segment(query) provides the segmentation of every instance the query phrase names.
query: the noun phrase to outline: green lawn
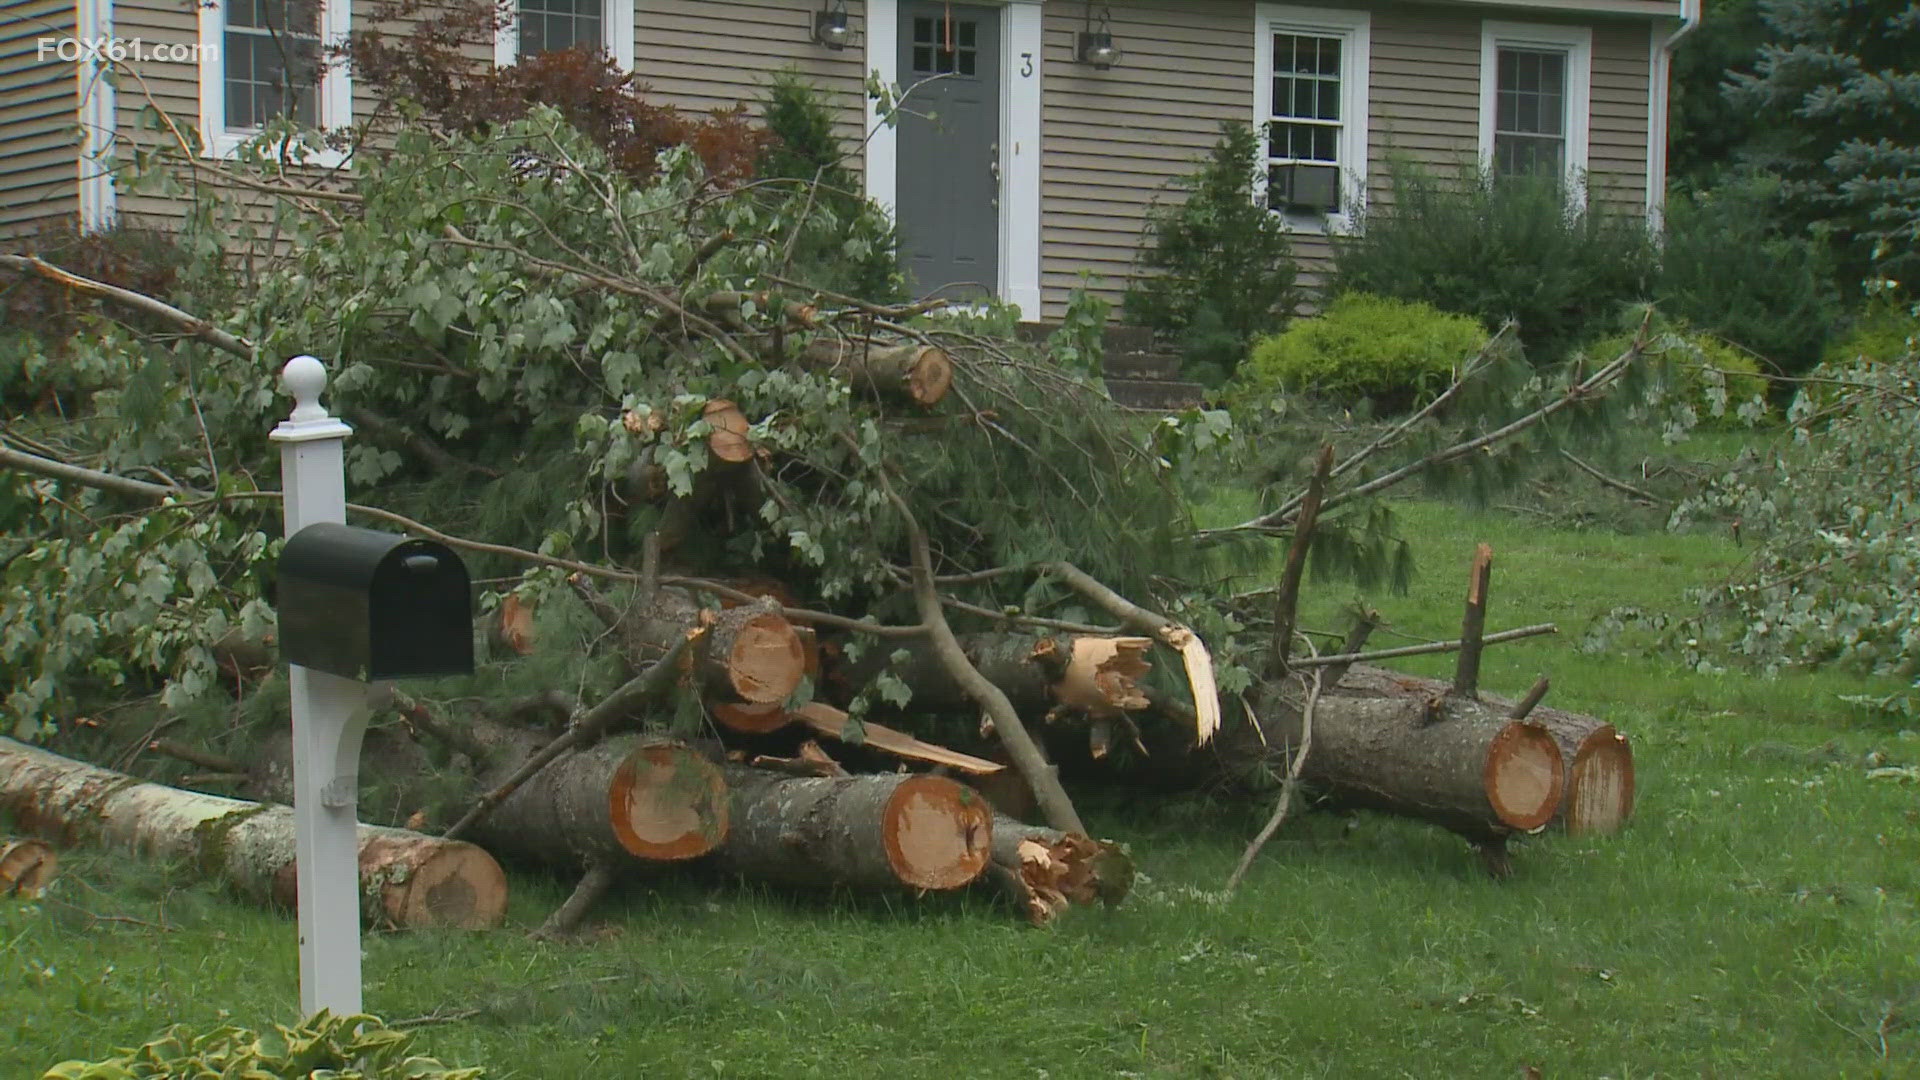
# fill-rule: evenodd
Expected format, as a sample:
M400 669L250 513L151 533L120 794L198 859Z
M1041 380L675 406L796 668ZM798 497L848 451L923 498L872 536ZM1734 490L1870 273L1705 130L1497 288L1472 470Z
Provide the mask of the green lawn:
M1458 840L1430 828L1373 817L1298 816L1284 828L1230 904L1212 900L1265 808L1234 814L1183 808L1151 816L1090 808L1095 831L1131 841L1148 877L1121 910L1084 912L1047 932L1021 926L981 899L797 899L671 879L611 902L601 937L564 946L530 944L521 933L563 896L557 883L516 877L511 929L497 933L384 935L366 942L368 1008L385 1018L461 1015L420 1029L420 1049L504 1077L677 1076L752 1077L1513 1077L1536 1065L1544 1077L1920 1077L1920 783L1867 776L1870 766L1920 764L1920 737L1862 716L1836 699L1867 684L1843 678L1684 675L1631 640L1611 656L1581 655L1573 645L1592 615L1618 604L1674 607L1686 587L1730 572L1742 553L1725 539L1558 531L1530 521L1415 501L1400 508L1422 572L1410 597L1369 596L1405 635L1453 637L1473 543L1487 540L1497 553L1490 629L1553 620L1567 633L1489 650L1481 685L1513 696L1550 672L1555 704L1604 714L1635 739L1640 797L1635 822L1616 838L1574 840L1551 834L1517 844L1513 879L1489 882ZM297 1001L294 925L155 870L74 852L54 899L0 904L0 1075L28 1076L60 1059L138 1042L172 1021L291 1022ZM1304 622L1333 630L1351 589L1315 586ZM1450 659L1405 661L1405 670L1442 674Z

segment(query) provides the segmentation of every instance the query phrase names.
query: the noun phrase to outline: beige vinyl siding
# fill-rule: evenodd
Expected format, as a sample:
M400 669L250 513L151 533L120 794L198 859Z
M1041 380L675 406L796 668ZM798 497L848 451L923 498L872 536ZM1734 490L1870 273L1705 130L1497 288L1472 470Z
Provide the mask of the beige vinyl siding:
M699 113L744 103L757 118L765 86L774 73L790 66L824 93L838 115L837 133L852 148L864 133L864 3L848 4L854 44L837 52L812 41L814 14L822 8L818 0L712 0L692 4L683 0L635 0L635 72L650 89L648 99Z
M51 57L43 61L39 57L39 39L71 37L75 32L76 9L72 0L11 0L0 20L0 240L30 236L46 224L61 220L75 221L78 213L79 107L78 65Z
M1083 26L1081 4L1047 3L1043 23L1041 249L1043 318L1059 318L1082 269L1100 276L1103 294L1117 302L1130 272L1148 207L1170 179L1190 173L1214 142L1222 120L1249 121L1253 112L1253 8L1244 0L1191 0L1179 3L1125 0L1111 4L1113 31L1125 58L1111 71L1100 72L1075 62L1077 35Z
M1589 159L1590 188L1594 198L1624 212L1644 215L1647 187L1650 57L1649 26L1644 22L1599 24L1594 28Z

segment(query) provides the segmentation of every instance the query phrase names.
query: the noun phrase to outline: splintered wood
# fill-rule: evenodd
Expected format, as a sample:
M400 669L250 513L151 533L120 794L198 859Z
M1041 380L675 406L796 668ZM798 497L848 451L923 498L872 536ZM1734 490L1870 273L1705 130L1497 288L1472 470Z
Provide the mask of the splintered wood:
M1095 717L1104 717L1120 711L1145 709L1150 703L1138 685L1152 669L1146 657L1153 643L1151 638L1077 635L1069 639L1069 652L1062 675L1052 688L1061 707L1083 710ZM1043 649L1051 652L1058 649L1057 641L1049 637L1036 646L1036 654Z
M863 744L903 759L947 766L969 774L986 775L1003 771L1005 765L954 751L870 721L862 721ZM813 702L794 710L792 716L817 733L836 739L845 739L849 716L844 711L821 702Z

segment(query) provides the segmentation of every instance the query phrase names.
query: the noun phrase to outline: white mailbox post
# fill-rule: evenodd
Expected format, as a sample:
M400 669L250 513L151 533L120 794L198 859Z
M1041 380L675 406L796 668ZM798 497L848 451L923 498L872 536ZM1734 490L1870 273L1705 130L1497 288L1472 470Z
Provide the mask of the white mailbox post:
M326 1008L341 1016L360 1013L362 1002L357 802L358 758L368 716L369 684L292 664L288 667L291 697L301 1003L305 1016ZM328 377L319 359L300 355L284 366L281 383L297 405L270 435L282 448L285 535L291 537L309 525L345 522L343 442L353 431L318 403Z

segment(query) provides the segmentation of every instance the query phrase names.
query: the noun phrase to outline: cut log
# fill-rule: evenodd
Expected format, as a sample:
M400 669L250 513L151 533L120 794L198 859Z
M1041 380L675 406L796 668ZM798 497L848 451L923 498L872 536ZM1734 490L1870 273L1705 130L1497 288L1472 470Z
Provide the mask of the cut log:
M1619 830L1632 815L1635 790L1633 757L1629 739L1610 724L1591 717L1545 708L1535 708L1531 720L1551 733L1562 752L1567 768L1566 794L1556 820L1562 822L1570 834L1610 834Z
M725 771L731 795L731 831L712 856L716 866L750 880L811 887L843 885L859 889L947 890L965 886L981 874L991 857L992 811L976 793L952 780L924 774L869 775L845 777L792 777L736 766Z
M1612 833L1631 816L1634 799L1634 771L1632 750L1627 737L1600 718L1536 704L1528 711L1525 723L1548 731L1560 751L1565 772L1562 800L1553 820L1564 824L1571 833ZM1347 683L1364 692L1420 693L1431 694L1445 693L1449 688L1446 682L1398 674L1381 668L1358 665ZM1520 707L1514 700L1485 693L1481 696L1488 711L1511 717Z
M755 457L755 447L750 437L751 423L735 403L722 399L712 399L703 406L702 418L712 429L707 438L708 449L716 461L731 464L744 464Z
M16 896L29 899L37 898L56 874L58 861L54 850L44 842L32 839L0 838L0 898Z
M1113 906L1129 893L1134 876L1133 861L1119 845L1020 822L999 813L993 816L992 879L1034 925L1046 925L1074 906L1087 906L1098 900Z
M68 843L90 843L128 854L180 862L227 883L248 900L293 907L295 895L295 824L292 809L178 790L67 759L0 736L0 805L24 831ZM362 825L359 830L362 919L374 926L484 928L498 925L504 917L508 884L497 862L480 847L403 830Z
M797 718L781 702L758 703L716 702L710 705L711 716L722 726L743 734L765 734L785 728ZM792 628L798 636L802 650L804 676L818 683L820 672L820 647L816 633L811 627L796 625ZM782 601L792 607L791 599Z
M1024 714L1044 715L1063 709L1101 717L1146 708L1150 702L1139 685L1152 666L1145 658L1154 642L1146 637L1091 635L1038 636L1015 633L968 634L958 638L969 661ZM853 689L891 669L913 692L909 707L917 711L972 709L972 701L926 641L889 643L910 653L900 667L890 665L890 649L872 649L858 662L836 673L836 681Z
M839 372L859 390L880 397L905 401L921 407L932 407L944 398L952 386L953 369L950 357L939 347L912 342L886 342L865 338L821 337L809 344L800 357L804 365Z
M685 744L636 736L620 736L562 755L528 779L469 829L475 840L505 859L576 870L596 862L679 861L704 855L722 841L729 829L729 804L720 768ZM537 740L527 741L527 755L498 755L508 773L537 748ZM489 785L507 777L488 776Z
M717 610L702 607L690 592L677 588L661 588L626 612L619 611L577 574L568 581L586 604L617 632L630 669L642 670L680 639L700 634L688 663L707 703L777 704L789 699L806 675L807 657L801 636L770 601Z
M1471 839L1484 840L1536 829L1550 822L1564 797L1564 762L1554 738L1541 728L1506 717L1510 704L1476 700L1448 693L1449 685L1356 666L1341 684L1322 693L1315 716L1314 743L1300 776L1303 783L1340 804L1376 809L1439 824ZM1269 748L1282 752L1294 742L1303 695L1285 682L1263 686L1260 727Z

